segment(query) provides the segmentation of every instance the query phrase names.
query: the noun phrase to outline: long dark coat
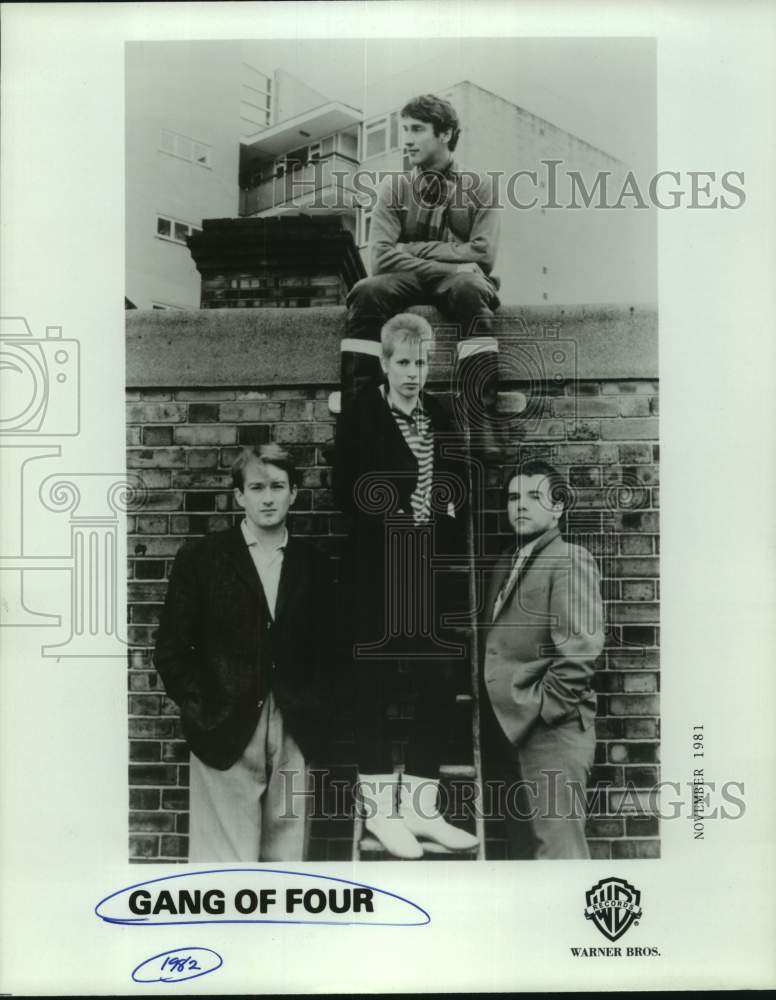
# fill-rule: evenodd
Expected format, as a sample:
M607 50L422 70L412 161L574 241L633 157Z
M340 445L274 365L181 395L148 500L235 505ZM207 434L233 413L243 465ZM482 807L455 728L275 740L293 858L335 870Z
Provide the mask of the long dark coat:
M461 570L465 554L466 520L468 505L468 473L461 437L446 401L426 393L421 399L434 431L434 458L432 488L433 527L430 532L412 525L411 496L417 484L418 464L378 386L370 385L360 391L338 421L335 447L334 488L338 506L348 515L349 521L343 566L343 625L353 644L376 646L374 656L410 658L440 651L433 637L444 635L441 615L463 611L465 577ZM367 663L372 656L363 650L355 655L355 661ZM417 634L431 629L432 637Z

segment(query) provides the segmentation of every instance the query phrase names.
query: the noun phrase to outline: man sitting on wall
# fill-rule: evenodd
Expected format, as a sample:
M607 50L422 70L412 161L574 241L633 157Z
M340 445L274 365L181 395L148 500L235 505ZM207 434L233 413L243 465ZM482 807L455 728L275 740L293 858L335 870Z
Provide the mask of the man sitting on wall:
M461 170L452 157L461 132L456 111L448 101L429 94L413 99L400 111L405 150L413 166L412 173L389 176L381 183L370 225L371 276L356 283L348 296L348 335L342 345L342 408L367 381L379 382L380 330L389 318L415 304L431 303L459 326L457 385L474 437L488 458L499 454L499 442L494 428L497 382L498 342L489 334L493 312L498 306L498 280L491 275L498 244L500 213L492 177Z
M295 469L290 455L275 444L243 449L232 467L235 500L246 516L238 526L190 542L180 550L173 566L153 659L170 697L180 706L183 730L191 751L189 861L198 862L304 861L310 792L308 762L321 745L325 722L331 710L325 673L332 663L332 586L327 558L310 543L289 536L285 520L297 494Z

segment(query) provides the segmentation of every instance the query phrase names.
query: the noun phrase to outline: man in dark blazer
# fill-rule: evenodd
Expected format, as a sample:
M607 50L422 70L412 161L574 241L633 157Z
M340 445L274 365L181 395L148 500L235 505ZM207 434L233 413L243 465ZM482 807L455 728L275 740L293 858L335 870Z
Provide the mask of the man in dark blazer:
M309 788L308 760L320 749L331 706L326 675L332 664L331 581L327 558L310 543L289 537L285 520L298 491L291 457L276 444L244 449L232 468L235 499L246 515L238 526L193 541L182 547L173 566L153 659L170 697L180 706L183 731L191 751L190 862L303 860L306 847Z
M485 608L484 679L485 692L483 742L490 767L501 776L507 793L504 801L511 857L525 857L521 843L528 813L533 844L531 855L540 859L589 857L585 834L585 790L594 755L596 698L592 686L595 661L603 647L603 620L599 573L594 559L585 548L564 542L557 525L563 512L564 484L557 470L543 461L530 461L511 474L507 489L507 514L518 544L503 554L492 576Z

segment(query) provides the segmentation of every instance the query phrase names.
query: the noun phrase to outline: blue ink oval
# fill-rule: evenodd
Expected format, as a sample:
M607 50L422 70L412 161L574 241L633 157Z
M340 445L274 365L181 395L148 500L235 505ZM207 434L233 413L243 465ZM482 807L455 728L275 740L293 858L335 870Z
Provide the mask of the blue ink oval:
M108 923L137 926L228 923L273 923L385 926L422 926L432 922L429 913L419 904L388 890L345 879L315 873L265 868L226 868L182 873L143 881L116 891L103 898L95 907L95 914ZM307 906L308 897L313 897L317 908L324 898L326 904L315 910ZM353 902L350 910L338 908L347 897ZM360 908L356 905L358 900L365 905Z
M145 960L133 969L131 976L132 980L139 983L153 983L157 982L172 983L193 979L217 970L223 964L223 960L219 954L211 949L203 947L192 947L169 950Z

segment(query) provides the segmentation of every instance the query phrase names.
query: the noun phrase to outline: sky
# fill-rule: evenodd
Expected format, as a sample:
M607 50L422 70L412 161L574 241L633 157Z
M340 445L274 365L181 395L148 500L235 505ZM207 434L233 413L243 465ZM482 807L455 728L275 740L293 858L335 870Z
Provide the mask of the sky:
M650 38L540 38L370 39L281 40L252 42L264 67L283 68L332 99L358 107L367 114L380 112L424 90L441 90L466 78L620 159L642 175L655 170L656 144L656 49Z

